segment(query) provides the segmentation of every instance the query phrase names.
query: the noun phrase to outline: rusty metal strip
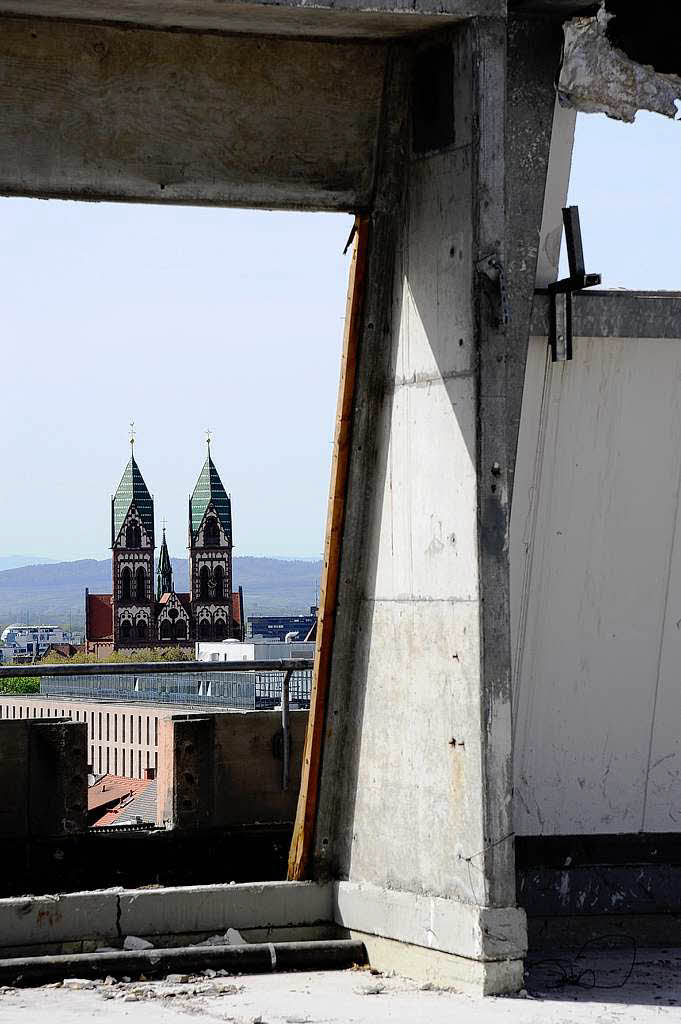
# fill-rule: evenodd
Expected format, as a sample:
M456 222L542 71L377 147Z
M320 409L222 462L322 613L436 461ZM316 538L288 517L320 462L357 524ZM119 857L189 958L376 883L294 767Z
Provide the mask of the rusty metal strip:
M357 361L357 355L366 271L369 225L368 216L357 216L352 261L350 270L334 442L323 568L310 708L303 759L300 791L295 824L289 857L288 880L303 880L308 875L318 804L320 774L336 611L343 525L345 516L346 493L350 456L351 428Z

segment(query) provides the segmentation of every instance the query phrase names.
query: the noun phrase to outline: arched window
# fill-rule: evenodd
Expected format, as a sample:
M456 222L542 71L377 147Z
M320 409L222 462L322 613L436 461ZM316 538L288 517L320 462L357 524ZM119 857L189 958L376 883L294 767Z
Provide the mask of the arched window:
M136 591L135 595L137 600L145 600L146 596L146 575L145 570L141 565L136 572Z
M132 634L132 624L129 620L125 620L121 622L119 632L121 641L125 642L130 641Z
M209 516L206 520L204 528L204 546L218 546L220 542L219 528L217 519L213 516Z
M201 567L199 574L199 600L209 600L209 568L205 565Z
M215 621L214 630L214 638L216 641L220 641L224 639L226 635L226 625L225 620L219 619Z
M145 621L140 619L136 624L136 634L138 640L147 640L147 626Z
M210 623L208 619L202 619L199 623L198 632L200 640L210 640Z
M172 639L172 623L168 619L164 619L161 624L160 631L160 638L163 640L167 640Z
M225 589L224 584L225 576L224 569L219 565L214 569L215 591L215 599L219 601L224 600L225 596Z
M130 600L132 588L132 575L131 570L128 566L124 566L121 575L121 600L124 601Z
M180 620L175 623L175 639L179 640L183 640L187 638L187 628L185 620Z

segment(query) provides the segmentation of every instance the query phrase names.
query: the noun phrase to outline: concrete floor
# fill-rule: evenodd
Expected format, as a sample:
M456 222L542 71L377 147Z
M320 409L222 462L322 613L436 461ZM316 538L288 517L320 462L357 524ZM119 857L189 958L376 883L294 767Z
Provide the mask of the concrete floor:
M401 978L373 976L367 971L324 972L192 980L186 985L173 985L174 996L162 995L170 987L165 982L119 984L78 991L61 988L16 989L0 992L0 1024L73 1024L82 1020L98 1024L179 1024L191 1016L234 1024L442 1024L458 1020L471 1024L585 1024L619 1024L680 1019L681 995L681 950L639 950L631 977L621 986L632 960L631 954L592 956L578 965L571 963L569 954L559 955L528 972L529 997L480 999L455 993L427 990ZM581 983L565 985L559 982L572 972Z

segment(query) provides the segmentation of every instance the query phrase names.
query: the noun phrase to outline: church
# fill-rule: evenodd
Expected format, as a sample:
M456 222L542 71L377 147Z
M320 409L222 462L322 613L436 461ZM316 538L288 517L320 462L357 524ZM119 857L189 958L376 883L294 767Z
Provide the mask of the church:
M231 503L211 456L209 439L207 456L189 500L188 513L189 593L176 593L173 582L173 571L163 528L154 591L154 562L155 548L154 503L134 456L134 440L131 440L131 455L111 504L112 594L85 593L86 651L102 658L112 651L145 647L175 646L190 647L197 640L243 639L243 592L232 588L232 530Z

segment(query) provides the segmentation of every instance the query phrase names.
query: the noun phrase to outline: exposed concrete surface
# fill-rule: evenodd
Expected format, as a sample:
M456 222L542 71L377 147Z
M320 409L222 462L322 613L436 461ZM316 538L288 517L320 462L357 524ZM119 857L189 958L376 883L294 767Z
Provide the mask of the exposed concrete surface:
M172 983L115 985L86 989L44 988L0 993L0 1024L73 1024L79 1022L141 1024L185 1024L189 1017L242 1024L403 1024L451 1024L452 1020L475 1024L644 1024L678 1020L681 989L678 978L681 961L678 950L662 955L639 952L631 979L621 988L591 989L587 977L582 984L556 988L556 972L545 968L530 974L528 985L532 998L475 998L450 991L426 989L397 977L376 977L365 971L324 972L208 979L173 979ZM604 960L596 956L582 966L595 971L599 984L620 985L631 959L624 955ZM161 998L162 989L175 992ZM567 959L557 961L569 967Z
M602 5L596 16L575 18L565 26L564 58L558 86L560 101L580 111L589 113L602 112L615 119L633 123L638 110L643 109L657 112L672 118L677 118L677 103L681 98L681 78L672 74L660 74L652 67L637 63L612 44L606 34L608 22L611 17Z
M340 882L335 885L334 915L336 922L350 929L356 929L441 951L482 960L494 960L506 958L521 958L527 952L525 912L516 908L492 908L458 903L451 900L388 889L361 883Z
M275 206L345 210L368 205L372 196L375 141L382 99L385 46L369 43L329 42L145 30L76 23L3 19L0 68L0 192L7 194L247 206Z
M505 9L504 0L386 0L317 0L313 3L299 0L259 0L250 3L239 0L100 0L94 5L91 0L0 0L0 12L16 15L117 22L170 29L185 28L197 31L246 32L303 36L348 37L394 37L433 29L455 18L502 15Z
M0 949L13 949L29 953L33 948L92 940L101 945L119 945L126 934L148 937L172 935L188 936L210 934L232 928L244 929L279 928L311 925L332 920L332 887L302 882L268 882L262 883L127 890L119 889L0 900Z

